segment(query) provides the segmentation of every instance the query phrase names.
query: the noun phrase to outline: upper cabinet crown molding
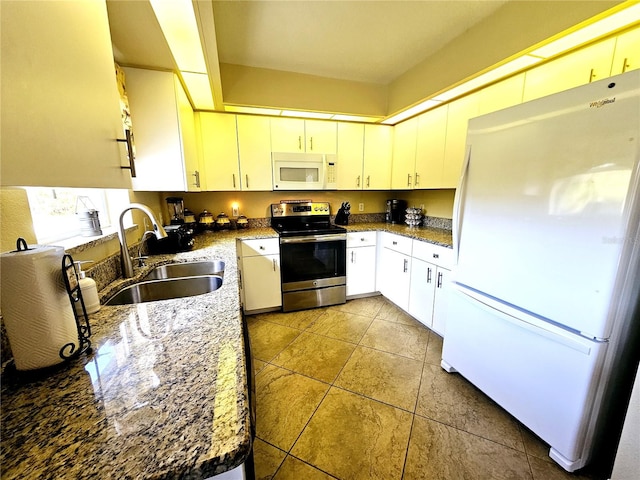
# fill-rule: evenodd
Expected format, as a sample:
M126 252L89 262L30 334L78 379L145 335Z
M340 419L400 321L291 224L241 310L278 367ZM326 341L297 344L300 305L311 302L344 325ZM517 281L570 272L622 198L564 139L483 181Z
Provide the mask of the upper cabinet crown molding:
M104 1L87 2L3 2L1 20L1 95L2 99L1 126L2 145L1 180L3 186L49 186L115 188L131 188L131 171L122 168L128 165L126 147L117 140L124 137L106 6Z

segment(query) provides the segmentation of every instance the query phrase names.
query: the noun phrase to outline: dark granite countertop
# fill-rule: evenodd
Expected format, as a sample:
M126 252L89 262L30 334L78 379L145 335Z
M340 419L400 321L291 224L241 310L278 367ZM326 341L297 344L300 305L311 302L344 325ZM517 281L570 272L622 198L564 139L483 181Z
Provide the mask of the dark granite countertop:
M255 228L241 231L210 232L197 236L194 251L150 257L148 267L136 267L134 278L115 281L99 293L105 300L119 289L142 278L153 266L169 262L217 259L225 262L224 282L219 290L203 295L134 305L103 306L99 312L90 315L93 351L35 381L17 382L5 373L2 379L2 439L1 466L3 479L34 478L46 479L89 478L112 479L202 479L236 467L245 460L251 449L250 418L241 308L239 299L235 239L278 237L272 228ZM348 231L388 231L446 246L451 246L451 232L433 228L412 228L381 223L348 225Z

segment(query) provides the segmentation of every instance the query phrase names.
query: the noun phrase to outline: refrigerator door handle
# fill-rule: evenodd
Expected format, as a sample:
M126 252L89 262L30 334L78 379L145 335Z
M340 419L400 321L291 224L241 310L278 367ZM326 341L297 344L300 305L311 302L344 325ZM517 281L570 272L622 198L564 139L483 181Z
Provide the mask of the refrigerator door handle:
M489 311L500 318L516 326L564 345L586 355L591 355L592 346L596 341L581 336L577 333L572 333L538 319L530 316L523 312L510 307L480 293L467 289L463 286L454 283L453 285L459 293L467 297L469 301L476 303L479 307Z
M471 146L469 145L466 152L465 159L458 185L455 193L453 213L452 232L454 259L454 264L458 263L460 237L462 218L461 214L464 204L467 174L470 162L471 152Z

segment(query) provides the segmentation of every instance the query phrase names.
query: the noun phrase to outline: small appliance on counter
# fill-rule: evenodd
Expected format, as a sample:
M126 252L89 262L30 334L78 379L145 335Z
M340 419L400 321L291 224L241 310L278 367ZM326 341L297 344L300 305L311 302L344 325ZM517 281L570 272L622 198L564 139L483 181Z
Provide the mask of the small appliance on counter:
M389 199L386 203L386 208L385 219L386 223L399 224L403 223L405 220L405 211L407 207L407 203L405 200L393 199Z
M343 202L340 208L337 213L334 221L336 225L348 225L348 218L350 214L350 202Z
M185 212L183 200L181 197L166 197L170 219L170 225L180 225L185 223Z
M154 236L150 236L147 243L150 254L161 254L181 252L191 250L194 244L194 229L190 226L184 224L182 225L173 225L165 226L164 228L168 236L166 238L158 239Z

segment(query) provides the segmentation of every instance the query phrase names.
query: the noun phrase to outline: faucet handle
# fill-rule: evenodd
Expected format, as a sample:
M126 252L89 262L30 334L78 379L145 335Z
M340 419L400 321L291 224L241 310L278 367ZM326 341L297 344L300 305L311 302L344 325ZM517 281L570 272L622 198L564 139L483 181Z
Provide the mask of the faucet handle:
M148 257L149 256L136 256L138 257L133 257L133 260L138 260L138 267L141 267L146 266L145 261Z

